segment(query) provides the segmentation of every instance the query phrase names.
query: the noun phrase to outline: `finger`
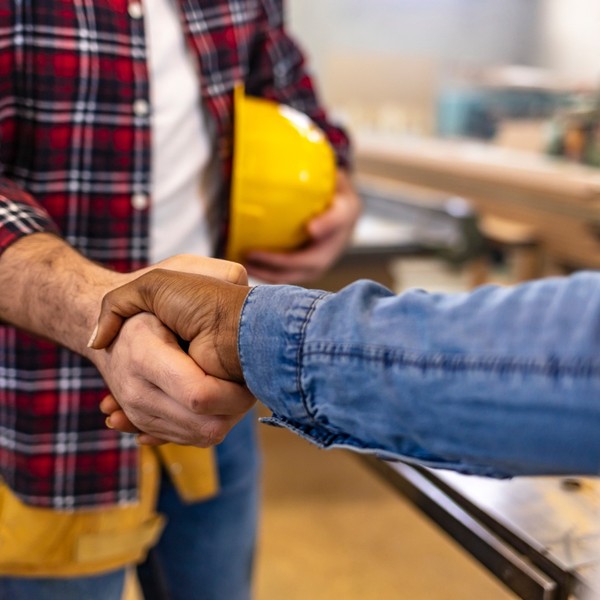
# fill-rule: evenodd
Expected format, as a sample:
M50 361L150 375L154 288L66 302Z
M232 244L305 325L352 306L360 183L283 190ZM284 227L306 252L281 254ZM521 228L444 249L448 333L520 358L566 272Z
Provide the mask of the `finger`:
M246 257L247 261L247 268L249 269L263 266L272 269L278 269L282 270L290 268L298 259L298 254L302 252L300 251L285 253L280 253L264 251L253 251L248 253Z
M188 414L184 426L175 426L172 420L157 418L152 421L151 430L142 430L136 439L141 443L149 443L153 444L166 442L184 445L192 445L202 447L211 447L221 443L234 425L238 423L244 415L224 416L201 416Z
M313 239L318 240L331 236L338 233L348 237L351 233L362 209L362 204L360 199L349 182L348 176L340 172L338 175L338 189L333 201L329 209L311 220L307 227L309 234Z
M298 284L305 283L317 277L320 273L318 269L301 270L297 269L293 270L275 270L252 267L248 264L248 272L250 276L262 282L270 284Z
M107 293L102 300L101 309L97 324L87 345L89 348L100 349L107 347L114 339L118 333L125 319L141 312L152 312L151 299L152 294L145 293L150 290L156 293L159 288L167 285L174 280L173 270L175 266L181 272L204 275L238 284L247 284L247 272L242 265L228 261L183 255L159 263L160 267L154 268L132 281ZM167 278L166 272L170 272L171 276ZM182 267L188 270L181 271Z
M152 369L148 381L155 386L170 400L188 409L196 401L202 397L207 380L211 379L188 354L182 351L178 344L174 341L173 343L149 343L145 348L141 359L148 364L152 364Z
M174 433L166 423L165 434L157 436L149 436L155 439L166 440L169 442L182 445L191 445L205 448L216 446L222 442L230 431L241 419L244 415L238 415L234 416L208 416L196 417L192 422L193 426L187 431L181 430ZM160 428L160 423L157 423L157 428Z
M149 434L141 433L136 437L137 443L141 445L152 446L159 446L168 443L167 441L153 436Z
M114 340L121 328L125 319L124 318L108 309L103 308L96 325L87 344L87 347L98 350L107 347Z
M281 252L253 251L247 254L247 267L248 271L254 268L267 268L273 270L292 270L296 269L301 270L309 269L314 263L318 263L321 255L322 245L319 243L313 243L309 245L291 252Z
M203 420L215 418L196 415L158 390L149 391L141 400L129 406L127 416L121 411L115 412L109 417L111 426L116 430L128 433L146 434L159 440L186 444L193 443L204 438L203 430L207 427Z
M198 394L187 408L193 413L198 415L226 417L243 415L252 408L256 400L250 391L243 385L223 380L215 377L208 376L203 380L201 388L198 389Z
M121 409L120 405L118 403L115 399L112 394L109 394L103 398L99 405L100 411L106 415L110 415L114 412Z
M210 276L233 283L243 285L247 285L247 274L244 268L241 264L230 261L194 255L178 255L164 260L149 268L150 271L157 268Z
M140 433L138 441L144 444L156 445L166 441L181 444L208 447L220 443L229 431L246 413L251 408L255 401L249 392L241 386L213 378L207 378L208 383L204 393L205 401L197 404L192 407L196 412L179 404L166 396L159 390L150 391L144 395L143 403L130 407L131 422L118 410L109 417L113 428L128 433ZM224 415L201 413L217 411L220 406L233 413ZM138 428L131 429L132 420ZM230 407L226 406L228 402L232 403Z
M344 245L343 241L338 244L337 238L327 238L329 239L314 243L305 248L289 253L252 252L248 257L247 269L250 275L270 283L299 283L308 281L317 277L325 270L329 268L339 253L338 248Z
M100 403L100 411L107 415L105 423L108 428L127 433L138 433L139 429L132 424L112 394L107 394Z
M250 392L244 385L215 377L205 373L190 356L175 348L164 352L160 359L165 361L156 369L157 373L155 385L159 387L161 392L193 414L223 416L236 415L247 412L255 403L255 399Z
M107 417L105 422L107 427L124 433L139 433L140 431L129 419L125 413L120 409L113 412Z
M121 327L124 320L141 312L152 312L152 296L176 280L178 275L184 277L189 274L176 273L167 269L153 269L134 280L109 292L103 297L97 325L87 346L97 350L106 347L113 341Z
M125 319L138 313L149 311L149 307L142 290L141 278L111 291L103 297L100 313L96 327L88 343L88 347L95 349L105 348L112 342L118 333Z
M342 201L336 198L329 209L310 220L307 226L308 233L313 240L320 240L333 235L346 225L349 220L349 215Z
M256 399L245 386L207 375L197 383L192 392L185 397L178 397L176 402L159 389L145 396L146 404L142 407L138 406L134 411L143 410L144 414L137 419L132 411L131 416L140 430L160 438L181 443L209 445L214 445L214 440L209 444L206 439L219 437L222 433L223 428L227 429L240 419L254 406ZM211 427L215 428L216 432L211 433Z
M192 429L208 427L199 417L213 418L242 417L253 405L255 400L245 386L206 375L198 365L175 344L171 347L163 344L159 355L151 346L146 349L156 362L152 365L153 381L149 380L143 389L127 402L125 409L132 424L140 430L160 438L174 441L189 438ZM117 411L110 416L111 424L120 427L128 427L125 422L113 421L113 416L122 414ZM200 438L205 440L206 434L200 433Z

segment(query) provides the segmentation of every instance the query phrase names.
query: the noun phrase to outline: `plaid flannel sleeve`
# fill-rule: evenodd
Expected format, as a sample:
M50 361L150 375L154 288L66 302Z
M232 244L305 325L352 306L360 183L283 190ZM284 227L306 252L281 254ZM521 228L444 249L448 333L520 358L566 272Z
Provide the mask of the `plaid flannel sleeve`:
M245 83L248 94L269 98L293 107L309 116L323 129L334 149L339 166L349 167L351 162L349 137L342 128L332 123L318 99L314 84L306 69L305 59L300 49L286 31L283 16L283 0L261 0L264 13L262 28L257 42L252 49L249 80Z
M58 229L48 214L30 195L9 179L0 176L0 255L11 244L19 238L33 233L42 232L58 233Z

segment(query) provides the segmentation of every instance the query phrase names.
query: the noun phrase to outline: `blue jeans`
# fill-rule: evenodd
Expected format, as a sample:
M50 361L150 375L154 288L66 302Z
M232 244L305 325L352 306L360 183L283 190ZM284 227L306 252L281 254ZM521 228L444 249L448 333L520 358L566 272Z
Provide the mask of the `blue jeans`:
M121 600L124 586L125 570L122 569L98 576L78 578L0 578L0 600Z
M256 416L251 412L231 432L223 443L216 448L219 468L220 491L218 496L205 502L190 504L182 503L166 475L163 479L157 510L168 517L168 524L158 544L152 551L153 578L166 590L168 600L248 600L251 596L251 586L258 508L258 480L259 458L255 435Z
M227 438L217 449L220 483L219 495L207 501L191 504L182 503L168 477L163 477L157 510L168 517L168 524L158 544L152 552L155 574L168 593L163 600L248 600L251 595L251 579L256 536L258 505L258 480L259 458L255 434L255 415L251 412L235 427ZM0 578L0 600L121 600L124 582L124 569L99 576L78 578Z

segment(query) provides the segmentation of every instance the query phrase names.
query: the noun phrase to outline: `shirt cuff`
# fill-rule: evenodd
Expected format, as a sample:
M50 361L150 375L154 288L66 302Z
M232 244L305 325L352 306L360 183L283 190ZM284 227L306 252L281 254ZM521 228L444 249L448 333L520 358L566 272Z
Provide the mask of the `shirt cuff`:
M28 194L10 181L0 177L0 255L14 242L20 238L31 234L44 232L58 234L58 228L44 209Z
M241 366L246 383L251 392L273 412L280 416L299 421L305 421L309 415L303 399L300 380L301 375L302 353L305 331L316 304L329 293L318 290L310 290L293 286L259 285L252 289L246 299L241 314L238 338L238 348Z

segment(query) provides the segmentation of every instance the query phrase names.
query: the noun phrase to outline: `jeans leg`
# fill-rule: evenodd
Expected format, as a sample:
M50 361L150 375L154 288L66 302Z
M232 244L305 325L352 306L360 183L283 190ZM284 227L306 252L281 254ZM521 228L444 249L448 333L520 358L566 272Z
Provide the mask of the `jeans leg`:
M124 589L125 573L124 568L103 575L71 578L32 578L0 577L0 599L5 600L121 600Z
M251 595L251 580L256 537L259 487L258 482L259 459L255 433L256 417L251 411L231 432L224 442L216 448L220 481L219 495L207 501L191 504L183 504L169 481L162 481L158 510L168 517L168 524L153 553L169 591L169 600L248 600Z

